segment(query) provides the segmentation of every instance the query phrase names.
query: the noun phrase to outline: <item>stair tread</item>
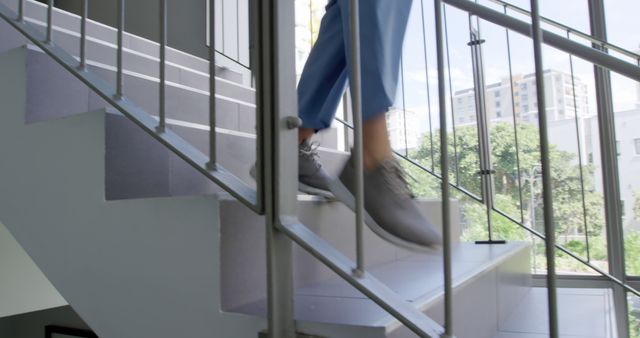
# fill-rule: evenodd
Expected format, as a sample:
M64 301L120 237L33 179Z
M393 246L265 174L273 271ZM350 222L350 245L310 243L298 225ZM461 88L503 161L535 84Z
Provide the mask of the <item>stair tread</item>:
M304 286L295 290L295 316L298 321L327 323L376 327L386 327L397 324L396 320L373 302L342 279L336 278ZM395 261L368 268L369 272L401 297L423 310L443 296L442 257L437 254L411 254ZM452 256L453 262L453 279L454 287L460 286L499 265L506 259L519 252L528 248L528 244L520 242L510 242L503 245L478 245L471 243L461 243L454 247ZM257 316L266 316L266 298L232 309L229 311Z

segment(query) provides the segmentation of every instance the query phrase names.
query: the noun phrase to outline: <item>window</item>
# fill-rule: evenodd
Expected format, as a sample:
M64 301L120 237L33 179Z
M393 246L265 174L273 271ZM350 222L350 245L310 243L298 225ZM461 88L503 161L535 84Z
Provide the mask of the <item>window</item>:
M503 117L502 116L502 112L499 110L496 111L496 116L499 118Z
M617 156L620 156L621 155L620 150L621 146L621 142L620 141L616 141L616 148Z
M496 98L500 97L500 91L496 91L494 95L495 95Z
M495 103L495 107L498 108L502 107L501 106L501 102L500 101L496 101Z
M635 153L636 155L640 155L640 138L636 138L634 141L635 147Z

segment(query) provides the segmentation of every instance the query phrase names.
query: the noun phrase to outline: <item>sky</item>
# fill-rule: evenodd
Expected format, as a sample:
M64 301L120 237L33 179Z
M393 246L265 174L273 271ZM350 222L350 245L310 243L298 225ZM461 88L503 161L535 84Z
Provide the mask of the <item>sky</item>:
M427 72L431 99L432 114L437 114L437 81L435 39L435 28L433 22L433 2L429 0L415 0L408 26L403 60L405 100L406 108L426 113L428 109L427 98ZM469 40L469 21L468 14L449 6L445 6L446 23L448 35L451 83L451 89L455 91L473 87L473 80L470 51L466 44ZM605 0L605 5L609 42L632 51L638 51L640 43L640 23L637 19L637 15L640 11L640 0ZM497 82L508 74L508 62L505 29L482 20L480 26L481 33L486 42L483 46L486 84ZM583 32L589 32L588 0L541 0L541 14L546 17L558 21ZM512 32L510 38L513 74L525 74L534 72L533 59L533 48L531 39ZM635 82L613 74L614 110L625 110L634 108L637 101ZM591 64L573 57L575 75L587 83L590 92L589 99L590 111L595 112L595 95L593 81L593 68ZM569 55L549 47L545 47L543 61L545 70L550 68L570 73ZM424 13L427 47L426 54L429 66L425 66L425 52L423 46L424 37L423 32L422 9ZM529 0L508 0L513 4L529 10ZM486 0L478 1L498 10L502 8ZM427 119L423 118L421 130L427 129ZM399 88L399 98L402 98L402 88ZM431 123L438 123L435 117ZM575 36L576 41L584 42ZM527 19L516 14L518 18Z

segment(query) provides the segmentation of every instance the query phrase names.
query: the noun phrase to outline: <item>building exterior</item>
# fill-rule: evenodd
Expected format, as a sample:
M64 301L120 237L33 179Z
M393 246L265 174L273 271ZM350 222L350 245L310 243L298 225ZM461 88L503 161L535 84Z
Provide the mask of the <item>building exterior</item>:
M512 85L507 77L498 83L486 85L486 109L487 117L490 122L512 122L514 111L518 122L537 123L537 105L535 79L535 73L523 75L514 75ZM545 75L547 112L549 121L554 121L574 118L576 111L578 116L586 116L588 112L588 104L587 85L578 78L556 70L545 70ZM453 99L453 107L456 125L476 124L476 113L475 88L470 88L455 92ZM575 101L573 88L575 83ZM513 96L510 90L513 86Z
M623 209L623 224L626 229L640 230L640 222L637 221L633 211L636 195L640 193L640 149L640 108L624 111L615 113L615 123L617 143L619 176L621 195L621 201ZM600 141L598 137L598 124L597 117L595 116L588 119L587 130L589 136L588 145L589 149L588 158L590 162L594 164L595 170L594 174L596 182L596 190L602 191L602 173L601 162Z
M392 149L402 152L406 150L412 150L418 148L420 144L419 119L419 114L415 111L393 108L386 114L387 126Z

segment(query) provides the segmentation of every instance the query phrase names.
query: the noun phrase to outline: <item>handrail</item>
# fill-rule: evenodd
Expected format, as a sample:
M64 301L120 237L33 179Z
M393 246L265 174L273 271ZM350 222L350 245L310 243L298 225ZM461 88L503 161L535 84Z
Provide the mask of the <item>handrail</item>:
M633 80L640 82L640 66L624 61L612 56L601 50L581 44L546 30L542 30L542 39L545 44L581 58L596 65L603 67L627 77ZM532 38L532 25L526 22L522 21L469 0L443 0L444 3L476 16L482 19Z
M581 31L548 18L541 16L540 20L545 23L585 39L594 44L606 49L611 50L629 57L640 61L640 54L630 51L611 43L597 38ZM524 9L511 3L506 2L502 0L486 0L501 5L514 11L527 16L531 16L531 12Z

